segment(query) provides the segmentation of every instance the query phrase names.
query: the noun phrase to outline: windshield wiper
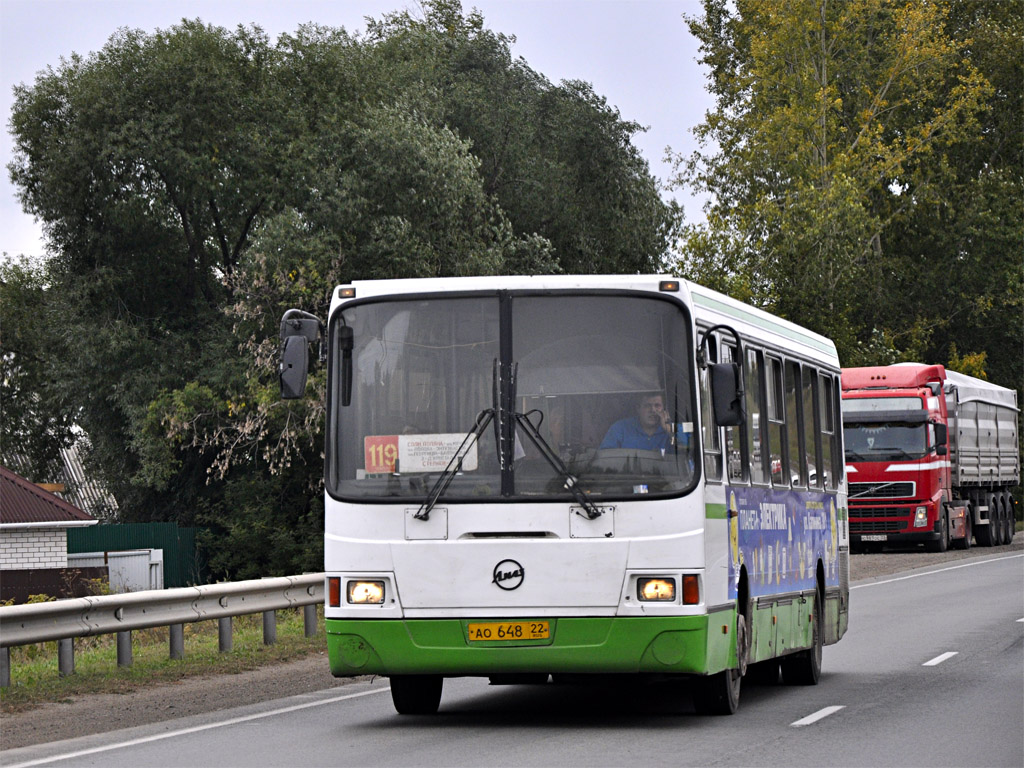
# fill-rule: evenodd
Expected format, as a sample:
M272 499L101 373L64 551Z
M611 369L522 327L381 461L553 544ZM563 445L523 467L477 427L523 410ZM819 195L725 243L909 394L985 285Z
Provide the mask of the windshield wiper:
M845 450L845 458L848 460L861 461L865 461L866 457L862 454L858 452L850 450Z
M480 412L476 418L476 423L467 433L462 442L431 489L426 499L414 515L416 519L427 521L431 511L457 474L462 470L463 461L470 450L496 415L493 407Z
M558 474L564 485L584 511L587 518L593 520L602 515L603 511L588 499L578 483L578 479L570 473L563 461L547 442L538 429L529 419L530 414L540 411L531 411L525 414L516 412L512 415L516 422L522 426L524 431L537 448L543 457Z

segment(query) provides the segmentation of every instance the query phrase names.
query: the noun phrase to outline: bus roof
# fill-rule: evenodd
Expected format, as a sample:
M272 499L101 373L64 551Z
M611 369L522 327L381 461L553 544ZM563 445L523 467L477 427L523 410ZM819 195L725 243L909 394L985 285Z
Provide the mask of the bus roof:
M353 281L350 286L339 286L334 294L331 309L332 314L342 300L337 291L344 287L354 288L356 298L417 294L507 290L609 290L662 292L662 282L673 281L680 283L677 296L686 303L693 305L696 319L703 324L729 323L742 335L763 339L770 336L782 348L792 348L796 343L807 356L838 368L837 352L834 343L828 338L767 312L700 285L669 275L643 275L557 275L487 276L397 279Z

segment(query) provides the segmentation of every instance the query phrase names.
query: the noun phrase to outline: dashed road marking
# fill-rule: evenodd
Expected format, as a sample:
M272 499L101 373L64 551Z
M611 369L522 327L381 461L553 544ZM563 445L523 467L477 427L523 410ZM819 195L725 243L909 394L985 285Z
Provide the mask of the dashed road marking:
M201 725L105 745L69 753L54 755L8 766L6 768L26 768L64 760L69 760L122 748L139 745L227 726L243 723L347 700L390 691L390 686L318 700L272 710Z
M810 725L843 709L845 705L834 705L822 709L814 713L792 723L791 726L796 727L801 727Z
M922 664L922 666L936 666L953 657L954 656L958 655L958 652L946 652Z

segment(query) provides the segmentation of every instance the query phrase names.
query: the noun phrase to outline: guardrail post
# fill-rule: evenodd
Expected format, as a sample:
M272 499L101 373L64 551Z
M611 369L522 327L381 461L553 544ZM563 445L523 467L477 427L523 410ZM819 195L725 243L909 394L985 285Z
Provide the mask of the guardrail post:
M218 619L219 652L223 653L230 652L233 646L232 627L232 617L229 616Z
M10 687L10 647L4 647L0 649L0 688L6 688Z
M184 624L174 624L169 627L170 660L180 660L184 658Z
M75 664L74 657L74 638L67 638L58 640L58 670L60 678L74 674L74 668Z
M132 639L132 630L118 631L116 635L117 661L117 667L130 668L133 662Z
M305 638L314 637L317 633L317 612L315 603L304 606L304 622Z
M265 645L271 645L276 643L276 611L271 610L263 612L263 640Z

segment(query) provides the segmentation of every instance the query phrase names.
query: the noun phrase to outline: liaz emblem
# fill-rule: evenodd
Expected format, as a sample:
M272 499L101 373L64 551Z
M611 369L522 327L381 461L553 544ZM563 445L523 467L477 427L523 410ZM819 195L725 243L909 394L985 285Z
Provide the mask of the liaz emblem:
M499 562L494 568L493 573L492 583L504 590L508 591L516 589L524 582L525 571L522 565L516 561L511 559L507 559Z

